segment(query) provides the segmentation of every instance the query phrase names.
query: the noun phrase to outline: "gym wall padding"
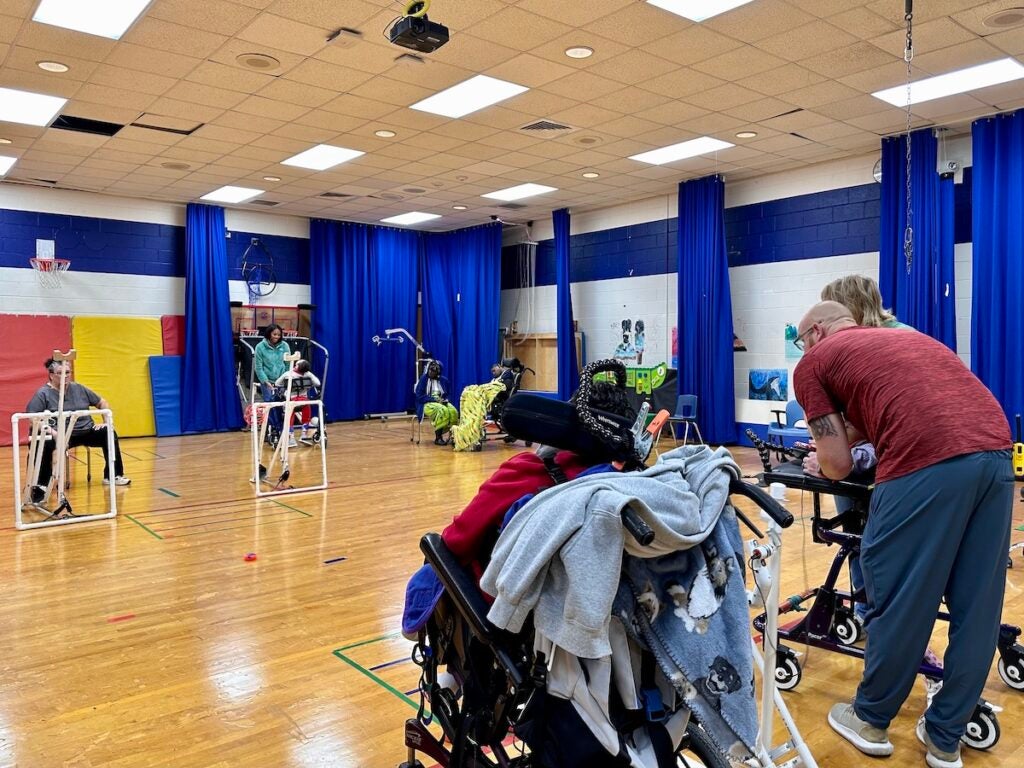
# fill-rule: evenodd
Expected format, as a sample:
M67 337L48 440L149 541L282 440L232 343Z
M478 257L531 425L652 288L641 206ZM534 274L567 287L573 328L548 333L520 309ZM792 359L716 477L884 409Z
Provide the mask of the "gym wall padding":
M158 437L183 435L181 415L183 357L179 355L165 355L149 357L149 365L156 433Z
M116 432L122 437L155 435L156 431L154 418L148 358L161 355L163 345L160 319L120 317L80 316L73 319L72 327L75 344L78 354L75 370L76 380L92 389L109 402L113 413Z
M48 382L43 363L55 349L66 351L71 348L71 318L64 316L57 316L0 314L0 337L3 341L0 345L0 392L4 393L0 401L0 445L10 445L12 441L11 426L11 414L22 412L36 390Z
M160 318L163 344L163 355L167 356L178 355L184 355L185 333L185 315L165 315Z

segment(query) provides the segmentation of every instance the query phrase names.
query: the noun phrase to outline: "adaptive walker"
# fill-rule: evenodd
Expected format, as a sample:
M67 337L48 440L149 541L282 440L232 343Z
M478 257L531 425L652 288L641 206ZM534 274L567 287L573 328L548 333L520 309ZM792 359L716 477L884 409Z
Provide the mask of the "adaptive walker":
M16 413L12 415L15 527L22 530L114 518L117 513L113 463L109 462L109 511L96 514L76 514L66 494L69 483L67 468L67 449L77 418L84 416L101 416L106 429L108 456L114 456L114 433L112 413L109 409L64 411L64 395L66 380L66 368L62 368L57 412L46 411L38 413ZM33 497L33 490L38 484L41 460L48 443L54 441L55 445L52 456L53 472L41 498ZM20 424L23 420L29 422L27 461L24 484L22 480L20 448ZM70 362L76 359L76 349L65 352L54 350L52 356L55 362ZM29 509L43 516L43 521L26 520L22 513ZM55 495L55 504L49 503Z
M754 628L771 634L771 614L806 611L803 618L778 630L778 638L857 658L864 658L865 650L855 645L862 637L861 625L854 619L854 604L866 602L864 590L853 593L835 587L850 557L858 555L873 487L848 481L834 481L804 474L801 461L806 452L770 446L748 432L760 455L764 468L763 479L766 484L776 483L812 494L813 510L811 529L813 542L839 546L823 584L786 600L780 608L775 601L766 601L772 609L754 619ZM999 677L1014 690L1024 690L1024 647L1016 642L1022 631L1017 626L1001 624L997 644ZM961 742L974 749L987 750L998 742L1000 735L997 713L1001 709L981 698L975 709ZM776 650L778 688L787 691L794 689L801 682L802 670L797 654L789 647L780 644ZM828 518L822 516L821 494L849 498L854 506L847 512ZM924 660L917 671L926 679L927 690L933 695L943 676L942 668ZM773 467L770 460L772 451L790 460ZM949 621L949 613L939 611L938 620ZM810 600L810 608L800 607Z

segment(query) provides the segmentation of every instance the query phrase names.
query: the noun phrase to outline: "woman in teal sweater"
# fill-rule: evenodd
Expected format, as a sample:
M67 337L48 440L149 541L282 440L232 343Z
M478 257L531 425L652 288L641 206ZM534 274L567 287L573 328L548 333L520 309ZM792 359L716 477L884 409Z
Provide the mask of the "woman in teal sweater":
M260 386L263 402L278 400L274 382L289 369L283 357L291 351L287 342L283 340L283 329L276 323L268 326L264 332L264 339L256 346L253 365L256 378ZM283 425L283 415L278 407L271 411L269 419L270 425L279 435Z

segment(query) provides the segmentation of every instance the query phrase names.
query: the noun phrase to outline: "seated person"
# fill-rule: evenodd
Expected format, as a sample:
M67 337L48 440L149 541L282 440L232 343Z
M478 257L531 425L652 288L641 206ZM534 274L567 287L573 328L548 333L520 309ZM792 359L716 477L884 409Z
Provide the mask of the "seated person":
M488 383L465 387L460 397L460 409L463 419L457 424L452 426L452 437L455 451L465 451L480 443L482 437L484 422L492 401L500 393L509 391L511 386L511 378L505 377L505 370L499 363L491 366L492 379Z
M282 399L288 392L288 382L291 381L290 397L291 401L305 401L310 399L309 394L311 390L320 388L321 382L310 370L310 365L308 361L301 359L295 362L294 366L276 379L275 386L278 390ZM311 427L315 430L318 425L311 418L312 409L309 405L296 408L293 412L293 423L299 423L302 427L301 439L305 442L308 438L306 428ZM289 435L289 447L296 447L295 436Z
M57 412L60 404L61 371L65 371L63 407L65 411L85 410L91 407L110 409L109 403L92 390L71 380L72 372L69 364L48 358L44 364L48 374L48 381L32 397L25 410L30 413L38 413L46 411ZM103 480L103 484L109 484L110 466L106 425L96 423L89 416L83 415L76 420L67 448L79 446L97 447L102 450L106 464ZM31 488L31 501L38 504L45 498L46 488L52 477L52 459L57 443L56 439L45 440L40 458L38 484ZM132 482L125 475L118 437L114 433L114 481L116 486L128 486ZM50 427L57 427L54 419Z
M439 361L431 360L415 386L414 390L417 407L417 418L421 420L425 417L429 419L435 431L435 445L448 445L445 435L458 421L459 417L457 409L449 402L448 397L451 387L449 380L442 375L443 367Z

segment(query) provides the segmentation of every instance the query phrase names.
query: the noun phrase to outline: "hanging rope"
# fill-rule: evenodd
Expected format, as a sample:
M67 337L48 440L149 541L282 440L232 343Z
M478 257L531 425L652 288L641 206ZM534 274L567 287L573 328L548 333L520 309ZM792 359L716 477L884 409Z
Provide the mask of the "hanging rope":
M913 0L905 0L906 42L904 56L907 70L906 125L906 155L905 159L906 193L906 219L904 235L904 250L907 275L911 273L914 251L912 218L913 212L912 206L911 161L911 126L912 122L911 99L912 61L914 53L912 32L913 16Z

